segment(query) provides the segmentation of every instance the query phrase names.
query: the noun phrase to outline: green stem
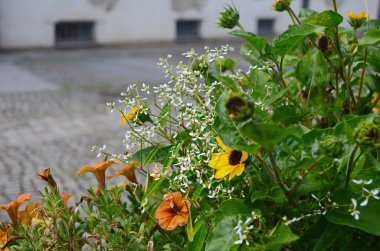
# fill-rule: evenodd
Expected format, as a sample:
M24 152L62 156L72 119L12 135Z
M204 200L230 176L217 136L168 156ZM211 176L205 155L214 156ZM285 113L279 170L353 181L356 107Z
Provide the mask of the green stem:
M366 68L365 65L362 71L359 87L358 95L357 100L358 101L357 104L358 111L360 111L361 105L360 101L362 90L363 85L364 81L365 72L366 70ZM365 51L364 60L364 64L366 64L368 55L368 46Z
M359 144L356 144L351 154L348 164L347 174L346 176L345 187L346 189L348 185L350 180L351 174L353 170L354 158L356 153L359 148Z
M289 189L282 179L281 176L280 172L278 168L272 152L273 151L269 150L268 153L269 158L272 165L273 172L276 180L276 182L284 192L287 197L288 197L289 193Z

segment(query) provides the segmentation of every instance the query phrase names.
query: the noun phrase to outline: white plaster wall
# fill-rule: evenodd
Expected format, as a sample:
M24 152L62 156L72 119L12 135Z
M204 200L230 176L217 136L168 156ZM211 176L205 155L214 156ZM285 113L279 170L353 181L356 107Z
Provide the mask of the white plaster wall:
M54 47L54 24L59 21L95 21L95 39L98 44L111 44L135 42L160 41L174 41L176 34L176 21L180 19L187 20L201 20L201 37L207 39L228 37L227 30L217 28L219 13L231 2L227 0L203 0L201 8L191 8L180 11L172 11L172 0L116 0L114 8L110 10L91 4L89 0L0 0L0 48ZM261 18L275 18L275 32L279 33L286 28L292 22L286 12L279 13L272 10L272 0L234 0L233 2L239 10L241 15L241 23L250 31L257 32L257 20ZM363 1L357 0L336 0L340 3L339 8L344 15L347 10L357 12L366 10ZM310 0L310 8L319 11L323 10L331 4L331 0ZM372 16L376 16L380 0L367 0L369 9L373 12ZM294 10L297 14L301 8L302 0L294 0L292 4Z

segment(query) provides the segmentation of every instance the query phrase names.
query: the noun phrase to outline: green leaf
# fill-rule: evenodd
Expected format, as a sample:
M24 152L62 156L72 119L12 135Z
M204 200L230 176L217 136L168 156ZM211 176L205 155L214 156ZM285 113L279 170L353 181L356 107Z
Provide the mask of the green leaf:
M281 122L285 124L288 124L295 123L299 121L304 118L306 114L301 114L300 110L295 106L293 105L283 105L275 110L273 114L272 119L275 122Z
M264 104L270 105L274 103L286 95L287 92L292 88L295 83L295 81L293 81L284 89L282 89L276 93L269 95L267 99L266 97L263 101Z
M359 45L362 46L376 45L380 43L380 30L372 30L365 34L359 41Z
M282 225L277 226L272 236L269 240L269 242L262 246L264 250L281 250L281 247L286 244L290 243L297 240L299 237L293 233L289 227L284 224L280 224Z
M249 43L241 45L240 52L241 55L244 60L248 62L252 65L255 66L255 65L260 66L262 65L262 62L259 60L257 59L260 57L260 53L257 50L252 44Z
M241 131L243 135L251 139L263 147L267 149L271 149L277 144L289 136L296 132L296 127L284 127L277 123L269 122L258 123L252 122L248 122L242 126Z
M151 146L140 150L135 153L131 156L130 156L128 160L131 161L138 161L144 164L145 165L152 162L161 162L161 163L166 160L167 156L170 154L169 151L173 146L171 145L164 146L160 145L155 145L157 146Z
M329 10L316 14L305 20L306 23L319 26L327 27L329 28L336 27L343 21L343 17L334 11L330 10Z
M380 72L380 59L379 61L380 55L380 50L376 49L369 49L368 52L368 56L367 61L376 72Z
M254 153L258 150L257 145L253 144L248 144L239 131L239 129L236 123L237 122L227 120L222 118L221 116L217 116L214 121L213 128L217 135L222 139L223 143L232 148L236 150L249 152L250 153Z
M262 37L259 37L253 33L240 30L235 30L231 32L228 34L239 37L244 39L254 46L259 52L262 52L266 45L266 39Z
M242 201L237 199L231 199L233 200L228 200L221 203L218 210L215 215L215 222L218 222L225 217L235 215L248 215L252 212L251 211L247 205Z
M322 217L318 222L310 227L301 238L299 244L302 248L302 250L321 251L329 250L329 248L333 245L336 240L344 231L342 231L342 226L338 225L328 222Z
M220 75L218 76L214 76L217 80L223 84L226 88L235 92L238 92L238 88L237 85L234 80L229 77L225 76L220 76Z
M297 65L295 74L297 79L301 82L303 86L305 86L309 89L319 86L324 86L328 84L329 78L329 69L327 64L324 58L322 53L318 50L314 50L306 54Z
M195 235L193 240L188 246L188 251L199 251L203 250L203 247L205 243L206 238L208 233L208 229L206 224L203 220L199 220L201 221L198 221L194 228Z
M171 108L172 106L170 102L168 102L163 106L158 118L159 122L162 127L165 127L168 121L168 117L169 117L171 112Z
M371 199L365 207L358 206L357 208L360 212L360 216L357 221L348 211L347 207L342 207L335 209L330 210L326 215L328 221L336 224L343 225L351 227L360 229L365 232L375 235L380 236L380 219L379 215L380 209L380 201L375 199ZM334 196L334 200L339 204L351 204L351 198L359 198L360 195L355 194L348 190L341 190ZM359 203L362 201L358 201L358 205Z
M276 52L283 56L287 54L293 50L293 48L297 47L301 41L302 42L308 35L310 35L313 33L318 33L323 32L324 28L322 27L317 26L308 24L304 24L300 25L294 25L290 27L290 28L280 35L279 39L278 39L274 41L275 49Z
M239 246L233 243L239 239L239 237L234 229L238 225L239 215L235 215L226 217L217 224L212 231L210 237L207 241L205 251L228 251L237 250Z

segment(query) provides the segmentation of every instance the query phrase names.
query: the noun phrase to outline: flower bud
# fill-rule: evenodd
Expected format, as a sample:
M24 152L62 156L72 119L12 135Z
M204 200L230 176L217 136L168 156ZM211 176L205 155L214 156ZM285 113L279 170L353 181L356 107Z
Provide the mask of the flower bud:
M380 146L380 126L379 124L371 123L367 124L361 123L354 131L353 136L355 140L359 145L368 146L372 147L375 146L375 147Z
M225 99L225 106L227 113L228 117L230 120L241 121L247 120L253 114L254 110L254 105L244 94L238 93L230 93L229 97Z
M334 157L339 157L343 152L343 144L338 137L332 136L333 135L329 135L324 138L320 145L322 150L324 154Z
M50 168L46 168L37 173L37 176L42 180L47 182L50 187L55 188L57 187L55 180L54 180L50 170Z
M327 36L323 35L318 40L318 49L326 56L330 55L333 49L333 44L331 40L332 39Z
M273 5L274 10L281 12L287 9L287 6L291 6L290 5L292 1L293 0L275 0L277 1L273 2L272 7Z
M348 11L347 14L347 15L349 18L348 23L354 28L358 28L362 26L362 25L368 18L369 17L367 13L363 12L356 14L352 12Z
M377 125L380 125L380 117L376 117L373 119L373 123Z
M136 122L139 124L143 124L147 122L153 122L150 116L151 111L148 107L144 106L142 106L137 113L136 118Z
M240 16L237 9L233 6L228 6L220 15L218 25L222 28L232 29L236 26L240 24L239 23Z

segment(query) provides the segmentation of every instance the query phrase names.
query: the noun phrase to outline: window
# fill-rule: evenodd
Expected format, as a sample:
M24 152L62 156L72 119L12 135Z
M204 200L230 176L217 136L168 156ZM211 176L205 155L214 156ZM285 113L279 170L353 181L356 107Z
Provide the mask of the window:
M60 22L56 23L55 28L55 39L57 47L69 47L86 46L94 44L94 22L90 22L86 21L87 22Z
M303 0L302 3L302 8L306 9L309 8L309 0Z
M259 36L263 36L268 38L272 38L275 36L274 27L274 19L259 19L258 22L258 34Z
M176 30L177 40L183 41L184 39L185 41L192 40L199 40L200 38L200 21L198 20L179 20L178 22L177 20Z

